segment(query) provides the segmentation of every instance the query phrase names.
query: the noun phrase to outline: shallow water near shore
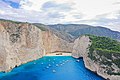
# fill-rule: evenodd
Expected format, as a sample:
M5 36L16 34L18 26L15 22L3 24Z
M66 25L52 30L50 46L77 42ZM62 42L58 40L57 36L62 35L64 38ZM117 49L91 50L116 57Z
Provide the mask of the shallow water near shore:
M85 68L84 64L83 59L75 59L70 56L46 56L42 58L31 62L29 62L18 67L13 69L11 72L5 73L0 73L0 80L104 80L103 78L99 76Z

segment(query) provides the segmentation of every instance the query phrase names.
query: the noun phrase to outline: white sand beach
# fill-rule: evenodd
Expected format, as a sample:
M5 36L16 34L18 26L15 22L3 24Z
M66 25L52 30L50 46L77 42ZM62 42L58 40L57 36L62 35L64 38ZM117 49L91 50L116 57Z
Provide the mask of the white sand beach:
M71 56L71 53L58 52L54 52L56 53L51 53L45 55L47 56Z

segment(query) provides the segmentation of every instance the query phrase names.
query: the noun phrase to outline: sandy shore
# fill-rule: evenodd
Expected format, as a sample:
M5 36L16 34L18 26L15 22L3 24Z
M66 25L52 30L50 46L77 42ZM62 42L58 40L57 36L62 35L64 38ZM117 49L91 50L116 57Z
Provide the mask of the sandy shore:
M65 53L61 52L58 52L54 53L46 54L46 56L71 56L71 53Z

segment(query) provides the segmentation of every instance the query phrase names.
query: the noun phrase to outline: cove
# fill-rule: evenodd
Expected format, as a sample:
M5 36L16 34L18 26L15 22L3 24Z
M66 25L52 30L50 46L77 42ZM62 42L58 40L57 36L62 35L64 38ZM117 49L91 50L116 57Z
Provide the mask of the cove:
M2 73L1 71L0 76L0 80L104 80L104 79L91 71L85 68L84 63L82 58L78 59L75 59L70 56L46 56L44 57L39 59L31 62L29 62L18 67L13 69L12 71L7 73Z

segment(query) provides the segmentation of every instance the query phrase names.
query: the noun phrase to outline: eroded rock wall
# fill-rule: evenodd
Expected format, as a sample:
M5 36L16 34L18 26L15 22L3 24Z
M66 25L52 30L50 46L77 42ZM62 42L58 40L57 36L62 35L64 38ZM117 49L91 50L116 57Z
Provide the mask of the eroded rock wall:
M88 53L88 49L87 51L88 46L92 43L89 42L89 37L87 36L84 36L77 38L74 42L72 54L72 56L76 58L82 57L87 54L85 53Z
M67 42L67 41L60 38L54 34L50 31L48 30L44 31L31 24L27 23L19 23L8 21L0 21L0 71L8 71L14 68L15 67L27 62L40 58L46 54L49 53L57 51L69 52L72 51L70 44L71 46L71 44Z
M72 52L72 47L73 43L69 43L68 41L64 40L57 36L53 33L50 31L46 31L48 32L44 31L42 32L43 34L43 44L46 51L46 54L54 52Z
M0 71L7 71L13 68L14 68L14 67L27 62L30 61L37 59L41 57L45 54L45 49L43 48L42 35L41 30L30 24L14 24L10 22L6 22L0 21Z
M106 61L104 60L110 61L108 58L103 55L104 56L97 55L99 54L98 51L94 51L92 54L96 60L91 59L89 56L89 47L92 43L90 39L89 40L89 36L83 36L75 40L73 47L72 56L76 58L83 57L84 63L85 63L85 67L101 76L105 78L106 79L115 80L119 80L120 78L120 76L118 75L111 75L106 72L110 69L108 68L111 68L109 65L105 64L100 64L104 61ZM118 68L114 63L112 66L112 69L109 70L114 70L114 72L118 72L119 73L120 72L120 68ZM118 56L116 56L112 55L113 58L118 58Z

